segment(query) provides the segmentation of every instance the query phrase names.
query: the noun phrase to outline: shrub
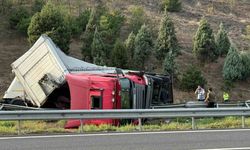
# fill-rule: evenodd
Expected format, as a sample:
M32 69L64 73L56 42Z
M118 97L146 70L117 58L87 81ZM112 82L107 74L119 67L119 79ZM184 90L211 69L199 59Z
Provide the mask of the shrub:
M204 85L206 84L206 80L203 76L201 72L198 68L193 66L189 66L187 70L186 70L182 76L180 83L180 85L181 89L189 91L194 91L198 84L199 85Z
M105 54L104 44L98 31L96 27L96 29L94 35L92 44L91 45L91 54L95 64L100 65L105 65L106 61Z
M231 46L227 55L225 59L225 60L223 68L223 76L225 80L233 81L237 80L241 80L244 79L245 75L244 75L246 70L241 57L239 53L235 47L231 45Z
M131 16L128 21L129 23L129 27L132 32L133 30L133 33L137 34L137 33L143 24L145 23L146 19L145 13L143 7L135 6L131 8L130 7L129 11L131 14Z
M177 37L176 39L174 24L170 17L169 16L165 10L164 15L161 21L159 30L158 35L158 37L156 43L156 55L159 60L161 60L165 58L167 53L171 51L171 54L175 56L179 53L179 47Z
M40 12L37 13L32 17L31 22L28 29L28 37L29 41L31 44L35 42L40 36L42 34L47 34L55 43L59 48L67 54L69 49L70 40L71 36L70 29L67 25L67 23L65 20L65 16L60 8L59 8L55 6L51 3L47 3Z
M162 5L161 3L162 10L166 9L167 11L172 12L179 12L181 9L181 2L178 0L162 0Z
M135 37L136 37L134 33L132 32L131 32L125 42L125 45L128 56L128 60L129 64L128 62L128 67L131 68L134 66L133 63L134 54L135 42Z
M225 55L227 54L231 44L226 31L224 28L223 24L221 22L220 27L217 34L215 39L216 45L217 48L220 56Z
M27 31L30 23L31 21L31 17L27 17L29 18L22 18L21 20L17 25L17 30L22 33L26 35L27 35Z
M119 68L127 68L128 59L127 54L126 48L125 47L123 43L118 39L116 42L111 54L112 61L112 65Z
M89 9L85 9L76 19L77 25L80 30L78 31L81 33L85 31L86 27L87 24L90 17L91 10Z
M173 54L171 53L173 52L169 52L169 54L168 52L166 56L165 54L165 58L163 64L164 73L167 74L171 74L169 75L174 74L176 73L177 66L176 68L176 66L174 58L175 60L175 58Z
M246 38L250 40L250 25L247 25L245 31L246 29Z
M45 0L35 0L33 6L32 7L32 11L36 13L36 12L40 12L45 4L46 4Z
M146 60L149 56L151 52L153 43L150 29L144 24L141 28L136 36L135 41L135 49L134 58L134 62L139 69L144 69L145 62Z
M21 24L21 21L30 17L30 15L26 8L22 7L20 7L17 9L12 10L9 18L9 22L10 26L12 29L16 29L18 28L18 24Z
M193 43L193 52L196 57L201 63L213 61L218 57L219 54L216 48L213 32L209 24L205 18L202 18L198 29L195 35Z

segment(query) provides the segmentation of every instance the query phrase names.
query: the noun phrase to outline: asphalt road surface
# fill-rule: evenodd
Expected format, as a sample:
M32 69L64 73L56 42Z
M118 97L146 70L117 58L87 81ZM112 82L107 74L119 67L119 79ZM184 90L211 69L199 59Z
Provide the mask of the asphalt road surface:
M154 132L124 133L114 133L92 134L62 135L36 136L7 137L0 137L0 150L250 150L250 129L240 129L236 130L211 130L189 131Z

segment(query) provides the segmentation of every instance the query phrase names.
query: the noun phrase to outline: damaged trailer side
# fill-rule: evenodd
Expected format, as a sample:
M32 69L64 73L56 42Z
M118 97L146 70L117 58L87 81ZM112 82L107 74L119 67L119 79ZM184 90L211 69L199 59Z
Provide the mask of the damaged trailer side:
M5 94L3 98L5 103L15 104L20 105L28 105L36 107L42 107L48 100L52 92L56 90L60 92L60 88L67 87L67 84L65 80L65 75L71 72L90 72L101 73L114 72L115 68L99 66L82 61L66 55L58 48L48 36L42 35L30 49L23 55L11 64L12 70L15 75L15 77ZM50 97L55 98L55 94ZM53 102L58 100L54 99Z

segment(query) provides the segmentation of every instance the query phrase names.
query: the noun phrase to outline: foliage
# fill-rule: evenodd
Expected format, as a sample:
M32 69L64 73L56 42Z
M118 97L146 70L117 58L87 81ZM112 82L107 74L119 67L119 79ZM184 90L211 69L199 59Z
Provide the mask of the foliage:
M167 11L172 12L179 12L181 9L181 1L177 0L162 0L162 5L161 3L162 10L166 9Z
M119 68L127 68L128 59L127 52L127 51L124 44L118 39L116 42L111 54L112 61L112 65Z
M199 61L203 63L206 62L214 61L218 56L219 54L216 48L213 32L209 24L205 18L202 18L198 29L195 35L193 43L193 52Z
M223 76L225 80L233 81L237 80L241 80L244 79L245 75L245 68L241 57L239 53L235 47L231 45L231 46L227 55L225 59L224 65L223 68Z
M215 40L218 51L220 56L227 54L231 44L230 45L230 41L228 37L227 32L224 28L223 24L221 22L220 27L216 36Z
M22 18L18 24L17 25L17 30L22 33L26 35L27 33L28 28L31 21L31 17L27 17L29 18Z
M85 31L86 27L86 26L88 23L89 17L90 19L91 10L89 9L85 9L84 11L80 13L80 14L76 19L77 25L79 29L79 31L80 33Z
M107 14L107 11L105 7L100 5L98 5L98 6L92 9L90 14L88 22L86 26L85 32L83 33L82 38L81 38L83 42L82 51L83 58L85 61L92 62L93 60L91 53L91 45L93 40L95 29L96 28L100 29L99 30L98 33L102 39L103 42L104 43L106 44L106 41L103 41L106 37L110 37L112 34L108 32L104 31L103 32L103 27L100 27L101 18L105 18L107 17L103 17ZM106 55L106 51L105 50L106 48L104 44L104 55ZM101 60L101 56L97 56L100 58ZM110 36L107 36L108 35ZM97 57L96 58L97 60Z
M133 6L135 7L131 7L129 10L129 11L131 14L131 16L128 21L129 23L129 27L132 32L133 30L133 33L137 34L137 33L143 24L145 23L146 19L145 13L143 8L139 6Z
M12 5L13 2L9 0L1 0L0 11L0 13L6 14L5 13L9 12L9 10L11 10L13 3Z
M106 57L110 56L111 52L110 50L112 50L115 43L117 37L119 36L121 27L123 23L125 18L124 17L121 12L122 11L113 10L115 11L105 12L100 18L99 26L100 28L100 32L102 39L105 44L105 53Z
M163 18L162 18L158 34L158 37L156 43L156 53L157 59L161 60L165 58L167 53L170 52L175 56L179 53L179 47L177 39L175 33L174 23L173 22L165 10L164 14Z
M131 68L133 67L134 49L135 49L135 37L136 37L134 33L132 32L131 32L125 42L126 52L127 50L128 62L128 67Z
M250 76L250 53L248 52L243 52L245 53L241 53L241 56L240 54L244 68L244 72L241 74L243 74L243 78L245 79Z
M91 53L93 60L94 63L98 65L105 65L106 61L105 63L106 60L105 55L105 51L104 44L98 31L97 28L96 28L93 39L93 41L91 45Z
M246 29L246 38L250 40L250 25L247 25L245 31Z
M91 46L93 39L95 31L97 19L98 18L97 14L96 9L92 9L90 15L88 22L86 26L86 28L81 38L81 39L83 43L81 50L82 49L83 60L90 62L92 62L93 58L92 57L91 50Z
M168 52L165 56L165 58L163 64L164 73L167 74L175 74L176 72L177 67L174 58L175 60L175 56L171 53L173 52Z
M198 84L199 85L204 85L206 84L206 80L203 76L201 72L197 67L193 66L189 66L182 76L180 83L180 85L181 89L189 91L194 91Z
M31 22L28 29L28 37L29 41L31 44L35 42L40 36L41 34L45 34L49 36L56 44L63 51L67 54L68 52L70 41L70 34L71 36L70 30L65 20L65 16L62 12L61 9L55 6L51 3L47 3L40 12L37 13L32 17Z
M77 17L70 15L69 14L66 18L66 20L71 31L71 33L72 35L77 37L79 36L85 31L87 24L88 23L91 11L90 9L87 9L85 10Z
M135 66L140 69L145 69L144 67L146 59L148 58L151 52L153 43L150 29L144 24L141 28L136 36L135 41L135 45L134 60Z
M19 8L12 10L9 18L9 23L11 28L13 29L17 29L19 24L20 27L21 26L21 22L25 22L23 21L31 16L30 15L26 8L22 7L19 7Z
M45 4L46 4L45 0L35 0L32 8L33 12L40 12Z

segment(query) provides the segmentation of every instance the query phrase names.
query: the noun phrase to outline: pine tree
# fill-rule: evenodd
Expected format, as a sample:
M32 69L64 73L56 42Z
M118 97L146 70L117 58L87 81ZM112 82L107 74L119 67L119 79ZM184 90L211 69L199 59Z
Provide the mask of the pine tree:
M93 59L93 63L99 65L106 65L106 61L105 52L104 44L100 35L96 27L95 31L92 44L91 45L91 55Z
M119 68L127 68L128 59L127 55L127 51L123 43L118 39L116 42L111 54L112 61L112 65Z
M131 30L136 34L137 34L142 25L146 22L146 17L143 7L139 6L135 6L133 7L129 10L131 14L131 16L128 21L129 22L129 26L130 30Z
M165 56L165 58L163 64L164 73L167 74L168 74L172 75L176 73L177 65L176 67L175 60L175 56L171 53L173 52L168 52Z
M83 59L84 60L88 62L92 62L93 60L91 51L92 47L91 49L91 44L92 44L95 31L96 25L96 10L94 9L92 9L91 12L85 31L82 36L81 39L83 43L82 48L81 47Z
M134 62L135 66L139 69L145 69L145 62L148 58L151 52L153 43L152 40L151 33L148 27L144 24L141 28L136 36L135 41L135 47L134 58Z
M197 86L200 85L205 85L207 82L203 75L202 76L202 72L196 67L193 66L195 65L190 65L187 69L183 74L180 82L180 86L183 90L190 91L194 91Z
M134 55L135 43L135 37L136 37L134 33L132 32L131 32L125 42L125 47L127 52L128 60L129 64L128 62L129 67L128 65L129 68L133 67L133 59Z
M172 12L177 12L181 10L181 2L178 0L163 0L162 3L162 9L165 9L165 7L167 11Z
M58 47L66 53L68 53L71 35L70 30L65 20L65 16L60 9L49 2L45 5L41 11L37 13L32 17L31 22L28 28L28 38L30 43L34 43L41 35L42 34L47 34L55 43Z
M217 48L220 55L220 56L225 55L227 54L230 47L230 41L227 34L226 30L225 30L223 25L221 22L220 27L217 34L215 39Z
M166 54L171 51L171 53L175 56L179 54L179 47L178 42L176 37L175 32L174 24L169 16L165 10L164 14L163 18L162 18L159 30L158 35L156 46L156 54L157 58L161 60L164 59Z
M209 62L213 61L217 59L219 54L216 48L213 32L209 24L205 18L202 18L198 29L195 35L193 43L193 52L199 61L203 63L205 62Z
M225 59L224 65L223 68L223 76L225 80L233 81L238 80L240 80L244 78L245 68L241 57L239 53L235 47L231 45L231 46L227 55Z

